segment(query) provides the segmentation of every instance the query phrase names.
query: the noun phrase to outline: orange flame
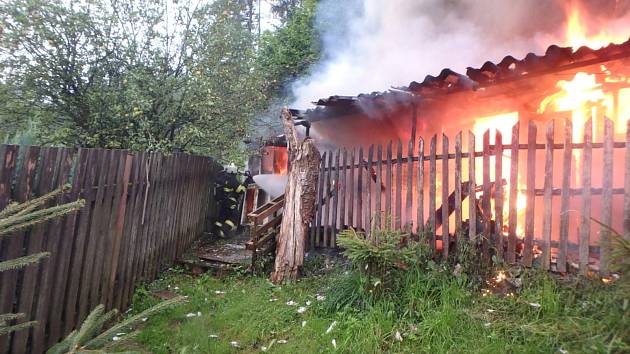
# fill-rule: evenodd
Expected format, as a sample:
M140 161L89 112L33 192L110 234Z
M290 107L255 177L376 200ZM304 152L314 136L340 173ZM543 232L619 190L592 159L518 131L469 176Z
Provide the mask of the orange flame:
M566 45L570 46L575 50L582 46L587 46L593 49L599 49L611 43L620 43L628 39L628 34L624 31L620 33L614 33L608 30L609 27L607 23L600 23L594 24L583 15L583 10L581 4L577 1L570 1L566 8L567 18L565 38L566 38ZM591 27L598 27L595 31Z

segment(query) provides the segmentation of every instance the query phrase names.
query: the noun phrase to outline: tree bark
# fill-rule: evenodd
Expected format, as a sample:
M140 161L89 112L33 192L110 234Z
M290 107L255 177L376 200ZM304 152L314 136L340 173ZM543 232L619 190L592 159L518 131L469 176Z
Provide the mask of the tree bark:
M276 284L296 279L303 264L309 222L313 219L315 212L315 202L320 160L320 154L313 141L310 137L306 137L300 144L298 142L293 120L291 115L287 108L283 108L281 118L288 144L288 159L289 163L287 184L285 191L285 202L283 212L283 217L277 239L275 266L270 280Z

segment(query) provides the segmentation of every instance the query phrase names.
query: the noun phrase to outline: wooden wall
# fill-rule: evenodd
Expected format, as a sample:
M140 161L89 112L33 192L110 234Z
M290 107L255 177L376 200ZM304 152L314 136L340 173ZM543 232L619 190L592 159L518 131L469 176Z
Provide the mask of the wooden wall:
M40 263L20 270L0 273L0 313L19 312L27 314L27 320L35 320L39 323L34 329L16 332L11 336L0 337L0 353L41 353L77 327L94 307L100 304L123 310L128 306L137 283L154 279L161 268L177 259L198 235L204 231L215 175L221 167L209 158L179 154L168 156L159 153L131 152L120 150L56 148L31 146L0 145L0 210L11 201L24 201L33 196L39 196L69 182L72 189L54 202L67 202L82 198L86 200L86 206L77 212L17 234L0 238L0 261L40 251L50 251L52 256Z

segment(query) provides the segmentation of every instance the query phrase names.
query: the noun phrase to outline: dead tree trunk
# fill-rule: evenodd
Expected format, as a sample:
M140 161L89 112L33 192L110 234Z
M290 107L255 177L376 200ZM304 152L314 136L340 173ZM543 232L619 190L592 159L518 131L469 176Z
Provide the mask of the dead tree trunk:
M275 266L271 278L272 282L279 283L296 279L303 263L309 222L313 219L315 211L316 188L318 179L319 165L321 159L320 154L312 139L308 137L298 144L294 122L288 109L284 108L281 114L281 118L288 144L288 179L285 191L285 202L282 221L277 240Z

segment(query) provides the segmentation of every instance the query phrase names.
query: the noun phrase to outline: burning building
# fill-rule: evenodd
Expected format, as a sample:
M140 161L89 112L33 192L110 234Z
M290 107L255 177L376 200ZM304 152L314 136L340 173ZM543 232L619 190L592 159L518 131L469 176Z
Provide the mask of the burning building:
M493 247L497 256L530 265L538 260L544 266L566 271L572 264L586 272L589 266L607 271L611 230L600 223L628 233L630 229L630 153L628 123L630 116L630 40L613 42L604 35L587 38L581 25L578 8L569 8L567 27L567 46L552 45L541 55L530 53L520 60L508 55L498 62L487 62L478 68L469 67L464 75L445 68L436 76L383 92L353 96L333 96L317 101L315 109L291 111L296 118L312 123L312 135L325 155L322 164L318 189L317 214L312 226L311 246L335 247L336 233L343 228L352 227L369 231L372 226L389 224L416 235L427 234L432 245L446 255L459 237L480 238Z

